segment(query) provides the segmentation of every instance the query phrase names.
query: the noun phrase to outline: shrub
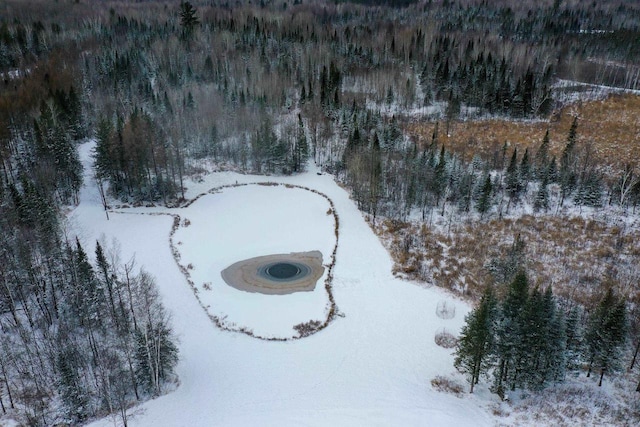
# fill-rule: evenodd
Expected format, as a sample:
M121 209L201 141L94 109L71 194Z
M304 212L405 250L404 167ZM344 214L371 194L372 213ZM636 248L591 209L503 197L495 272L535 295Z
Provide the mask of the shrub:
M455 312L456 312L454 304L450 304L445 300L443 300L438 302L437 306L436 311L437 316L442 319L453 319L455 316Z
M442 331L438 332L435 336L435 342L438 346L449 349L451 348L455 348L457 344L458 339L450 333L443 329Z
M453 379L438 375L431 380L431 384L434 389L440 392L444 392L453 394L457 396L462 395L464 389L462 385L458 383Z
M298 333L300 338L308 336L314 333L319 329L322 324L322 322L315 320L311 320L311 321L298 324L293 327Z

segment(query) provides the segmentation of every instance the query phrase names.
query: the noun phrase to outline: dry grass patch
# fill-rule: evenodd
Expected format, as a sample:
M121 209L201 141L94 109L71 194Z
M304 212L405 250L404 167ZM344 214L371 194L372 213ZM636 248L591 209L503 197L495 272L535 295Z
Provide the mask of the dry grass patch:
M439 141L468 160L476 153L489 160L500 154L505 141L511 147L518 147L519 153L528 147L534 154L541 143L547 128L550 133L550 153L559 157L565 145L568 132L574 117L578 117L578 146L591 144L597 161L611 168L614 173L622 169L623 165L634 159L640 159L640 96L630 94L612 95L603 100L587 101L569 105L554 113L548 121L517 122L503 119L495 119L452 123L449 130L450 136L445 135L445 125L440 124ZM405 125L405 129L413 139L423 145L430 144L435 123L431 122L410 122Z
M463 386L454 380L450 378L444 376L438 375L431 380L431 384L434 389L441 392L451 393L459 397L461 397L464 391Z
M427 281L473 299L480 295L485 284L493 280L486 267L490 261L506 257L516 236L520 235L526 244L525 249L526 266L532 285L543 287L552 285L556 294L589 305L600 293L604 284L612 284L631 300L640 301L640 290L637 285L640 281L640 231L634 228L625 228L600 221L578 217L568 218L561 217L525 215L517 219L504 219L463 224L453 229L449 234L420 225L410 224L390 230L382 226L377 229L395 262L394 272L409 278Z
M458 340L454 335L443 329L436 334L434 338L435 343L439 346L446 349L452 349L457 346Z

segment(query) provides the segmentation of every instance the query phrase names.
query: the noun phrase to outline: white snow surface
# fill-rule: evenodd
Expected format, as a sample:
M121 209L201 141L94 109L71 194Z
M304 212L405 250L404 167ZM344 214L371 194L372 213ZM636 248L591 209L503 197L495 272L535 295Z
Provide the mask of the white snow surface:
M265 334L294 336L291 325L303 320L324 319L327 298L322 277L314 292L285 295L256 295L223 286L219 271L233 262L259 255L320 249L325 265L335 242L332 216L327 215L328 204L324 198L305 190L255 185L233 188L204 196L186 209L150 208L121 209L107 220L90 170L92 142L80 147L86 175L79 206L68 214L69 230L77 234L90 253L97 239L118 240L124 261L135 255L136 263L155 276L164 304L172 314L175 333L179 338L180 360L177 369L179 384L175 390L130 410L129 426L479 426L496 424L487 406L496 400L481 388L476 394L458 396L433 390L430 381L440 374L468 387L453 367L452 351L436 346L434 335L443 329L457 334L470 307L444 291L397 279L392 274L392 260L347 194L328 174L318 175L312 164L307 173L292 177L250 176L227 172L209 174L201 182L189 184L188 198L224 184L275 181L313 188L331 197L340 218L339 239L332 291L340 314L327 328L311 336L288 342L263 341L240 333L223 331L213 324L172 257L169 238L173 217L165 215L136 215L132 213L171 213L191 220L190 226L178 228L174 239L181 253L181 264L193 263L191 274L197 287L212 281L212 291L197 291L210 314L226 313L232 321ZM442 319L436 315L437 304L444 301L457 309L454 319ZM93 422L93 426L112 426L118 419L109 418Z

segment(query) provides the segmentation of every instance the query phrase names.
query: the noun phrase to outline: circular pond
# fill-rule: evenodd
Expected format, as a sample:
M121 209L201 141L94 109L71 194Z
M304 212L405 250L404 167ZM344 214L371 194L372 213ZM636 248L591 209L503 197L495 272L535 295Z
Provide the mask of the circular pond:
M227 284L240 290L270 294L283 294L304 291L312 291L315 287L317 281L322 275L324 271L322 264L322 255L318 250L309 252L273 255L253 258L235 263L221 272L222 277Z
M266 279L279 282L285 282L299 279L308 275L311 270L307 265L295 262L277 262L264 265L258 268L258 275Z

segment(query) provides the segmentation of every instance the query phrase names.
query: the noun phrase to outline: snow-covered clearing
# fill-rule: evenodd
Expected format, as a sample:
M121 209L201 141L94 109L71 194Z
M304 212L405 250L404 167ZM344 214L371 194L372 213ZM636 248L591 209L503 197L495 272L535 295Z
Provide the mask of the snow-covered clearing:
M450 376L462 384L464 379L454 372L452 350L436 346L433 336L444 329L457 334L470 307L445 292L394 278L391 259L344 190L328 175L316 175L316 169L295 177L248 176L226 172L207 175L202 182L189 184L189 198L221 185L265 181L289 183L320 191L330 197L340 218L340 231L332 291L340 314L327 328L309 337L287 342L269 342L217 328L208 317L172 256L169 239L174 217L149 213L168 213L190 219L189 227L180 226L174 237L183 265L192 264L191 274L197 288L210 281L212 291L197 291L210 314L226 313L233 321L266 334L291 334L291 324L323 316L327 298L320 280L315 292L281 296L253 295L223 285L219 271L235 261L259 255L320 249L325 265L335 242L332 217L327 215L328 203L323 197L301 189L255 185L232 188L204 196L185 209L129 208L106 219L95 184L89 179L90 143L80 147L88 175L79 206L69 214L69 227L88 246L103 235L107 242L118 239L125 259L135 255L136 262L155 276L165 304L172 313L174 328L180 340L179 386L172 392L131 410L130 426L143 426L395 425L474 426L495 424L487 406L496 399L481 388L477 394L458 396L434 390L429 382L438 375ZM437 316L439 302L455 308L455 318L448 319ZM114 419L97 420L96 427L113 425Z

